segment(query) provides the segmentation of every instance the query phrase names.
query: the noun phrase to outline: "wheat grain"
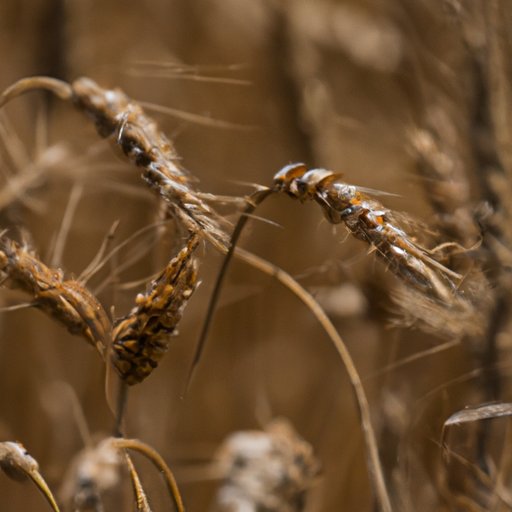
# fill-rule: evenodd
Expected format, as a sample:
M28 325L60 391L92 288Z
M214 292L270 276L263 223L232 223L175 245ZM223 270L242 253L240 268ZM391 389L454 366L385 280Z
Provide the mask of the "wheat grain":
M188 241L186 246L169 263L157 278L152 281L147 292L136 297L136 305L126 317L116 320L113 332L112 357L113 364L124 381L130 385L138 383L148 377L157 366L167 349L170 337L177 334L177 327L185 307L197 285L197 266L193 254L199 243L199 236L193 235Z
M10 239L5 234L0 237L0 270L5 277L4 282L29 294L32 299L32 305L40 309L64 325L70 333L81 336L94 346L103 358L105 351L110 339L111 324L105 311L98 301L80 282L73 280L65 280L62 270L48 267L34 254L25 247Z
M146 183L162 197L175 218L191 233L199 233L221 251L226 251L227 237L222 226L226 222L204 201L216 196L200 194L192 186L194 178L178 164L178 157L171 142L160 130L156 122L146 114L141 106L129 97L120 89L106 89L101 87L92 80L84 77L75 80L72 84L46 77L32 77L18 81L3 92L0 98L0 107L17 96L32 90L42 89L50 91L63 99L72 101L74 105L92 119L100 136L111 139L131 162L143 169L142 176Z

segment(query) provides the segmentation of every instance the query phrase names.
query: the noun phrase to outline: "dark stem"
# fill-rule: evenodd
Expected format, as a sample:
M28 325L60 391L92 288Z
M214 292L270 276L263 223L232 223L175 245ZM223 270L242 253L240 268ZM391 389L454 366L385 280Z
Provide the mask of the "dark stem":
M123 381L121 381L117 396L115 415L115 420L113 436L121 438L124 437L123 428L123 421L127 403L128 393L128 385Z
M182 399L186 395L190 384L205 347L211 324L224 279L233 256L239 239L247 221L258 205L262 203L268 196L274 192L272 189L265 188L258 190L251 195L247 199L248 204L238 221L231 236L230 245L219 271L209 303L202 329L197 343L194 355L186 381L184 390L182 394Z

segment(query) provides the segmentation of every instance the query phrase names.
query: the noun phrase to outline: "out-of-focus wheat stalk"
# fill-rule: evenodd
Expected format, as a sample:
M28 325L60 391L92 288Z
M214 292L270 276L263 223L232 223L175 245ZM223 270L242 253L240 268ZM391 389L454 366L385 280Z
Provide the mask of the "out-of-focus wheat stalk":
M315 458L312 447L297 434L288 421L281 419L273 421L260 431L241 431L233 433L224 441L217 453L215 462L224 478L215 498L214 510L218 512L230 511L235 512L264 509L270 512L303 512L307 506L307 494L320 470L319 461Z
M265 87L256 101L243 101L272 116L262 122L269 135L269 151L257 147L259 138L250 139L261 159L245 155L243 143L214 151L224 167L251 173L291 158L306 159L315 172L293 178L285 192L299 199L314 199L332 223L342 222L357 240L347 239L354 258L346 264L368 307L358 318L334 318L334 324L307 291L278 266L229 245L226 234L229 224L211 205L222 196L199 192L194 178L183 169L172 143L146 113L154 104L134 101L118 88L104 88L85 78L69 83L46 78L19 82L3 96L4 100L35 87L50 90L88 115L102 137L107 137L158 195L167 215L176 220L178 236L202 237L222 252L233 253L276 278L311 308L336 346L347 368L361 414L371 479L381 506L402 510L504 510L510 508L508 438L501 431L492 406L477 406L491 415L484 421L467 421L475 407L446 421L451 434L445 438L449 464L441 462L440 422L450 414L451 406L506 399L508 381L506 372L510 349L510 269L512 265L511 105L510 26L512 15L505 0L343 2L332 0L305 2L209 0L202 6L150 0L147 11L172 13L176 28L163 45L187 58L203 58L201 45L207 48L206 59L230 60L227 48L236 50L233 56L265 65ZM68 216L52 258L37 258L27 247L4 236L0 239L0 265L6 284L28 293L31 303L95 346L110 364L110 355L125 384L136 384L149 375L161 358L197 280L194 257L181 251L137 297L134 309L112 321L85 286L96 264L74 281L58 270L67 230L73 237L74 221ZM6 210L4 227L22 223L19 207L42 215L46 205L39 197L47 173L70 164L67 177L78 174L66 145L53 144L29 159L7 124L1 125L0 163L2 170L0 208ZM346 171L346 181L380 188L389 178L398 179L387 187L391 192L411 192L430 228L405 222L387 202L360 188L364 214L350 203L338 208L340 187L350 185L324 168ZM72 73L91 67L92 40L104 41L96 30L85 36L93 16L77 3L50 2L75 18L65 22L69 46L60 50ZM381 379L370 409L360 375L334 325L351 341L357 333L356 363ZM352 488L352 474L329 474L329 493L337 498L335 508L346 507L339 489ZM316 212L301 224L298 236L330 250L331 238L315 239ZM211 151L205 138L192 145L194 165L210 170ZM149 511L149 503L131 461L126 459L139 510ZM95 260L99 268L110 262L114 270L96 289L105 290L126 267L114 256ZM125 14L105 1L106 21L114 34ZM189 85L207 81L186 64L176 71ZM223 409L230 396L215 409L223 411L208 436L235 418ZM129 31L143 38L145 9L137 13ZM113 66L100 57L88 73L114 74ZM139 198L132 185L111 183L114 191ZM328 446L319 456L350 465ZM369 271L374 257L364 257L364 242L382 263ZM80 179L69 204L72 211L81 186L91 183ZM308 210L299 211L282 200L294 221ZM435 412L416 406L419 391ZM257 319L269 340L272 321ZM192 436L197 414L182 427ZM233 106L227 94L218 104L227 110ZM217 399L214 386L209 386L208 405ZM136 252L146 255L149 244L142 240ZM331 391L327 385L314 398L319 401ZM77 486L71 493L71 500L87 490ZM133 48L127 37L121 46L130 54ZM270 468L262 465L244 483ZM153 75L168 75L169 69L163 65ZM232 44L234 27L240 31L237 45ZM101 504L98 491L93 489L89 497ZM117 465L125 448L115 447ZM159 24L151 19L150 29L159 34ZM160 46L147 44L151 58ZM102 175L97 187L107 186L109 179ZM447 376L439 368L453 361ZM241 475L235 459L229 471ZM284 380L293 369L279 368ZM395 330L385 331L391 315ZM284 246L283 254L302 255ZM237 16L245 6L252 16ZM466 363L475 366L460 377ZM147 55L142 44L134 55ZM223 82L214 78L209 85L215 88ZM116 46L107 41L106 56ZM147 409L159 402L152 395ZM185 105L194 93L180 97ZM18 56L19 48L13 46L8 52ZM234 316L227 319L230 327L238 321ZM309 386L315 377L308 376L303 386ZM430 368L424 354L436 361ZM116 83L108 76L103 83Z
M248 205L236 225L231 237L229 248L218 275L205 317L192 364L187 379L187 387L199 362L206 341L216 305L228 267L234 254L255 268L275 278L305 304L318 321L334 345L347 372L352 386L360 418L365 444L369 476L379 505L383 511L391 512L392 508L379 455L377 442L371 419L369 405L360 376L349 352L343 340L323 309L313 296L304 289L295 279L282 269L249 252L237 247L237 243L245 225L255 208L277 190L272 188L261 187L247 199Z
M430 87L424 98L424 124L412 134L412 145L418 158L418 165L428 197L432 204L438 227L449 237L467 245L473 243L477 236L482 241L470 257L471 265L466 267L466 282L473 287L474 302L480 313L480 331L468 332L466 336L467 345L482 369L482 375L477 392L483 402L500 399L504 390L503 377L496 365L501 358L499 340L511 335L507 319L511 307L510 284L510 250L512 239L509 227L512 211L509 206L511 172L508 151L503 144L504 137L511 131L510 118L507 113L511 103L510 68L504 63L511 47L508 37L504 31L505 15L502 2L498 0L472 2L464 1L458 2L445 2L450 9L450 17L445 17L464 48L467 80L464 84L457 84L460 89L469 87L466 102L444 93L441 86ZM469 456L485 472L490 472L488 454L495 445L488 421L471 425L474 433L473 452ZM453 486L454 495L468 493L468 499L483 507L491 506L492 492L471 495L472 476L465 482L462 476ZM459 258L452 258L455 265L463 264Z

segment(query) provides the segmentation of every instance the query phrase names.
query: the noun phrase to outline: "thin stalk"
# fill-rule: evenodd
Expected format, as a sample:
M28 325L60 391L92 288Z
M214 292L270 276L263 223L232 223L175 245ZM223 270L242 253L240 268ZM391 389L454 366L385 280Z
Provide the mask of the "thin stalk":
M258 205L276 191L270 188L262 188L253 193L247 200L248 204L241 216L232 234L229 248L224 259L215 284L187 380L184 395L187 390L202 355L221 288L231 259L235 255L253 267L275 278L302 301L314 315L333 343L347 371L348 376L353 389L360 417L364 440L367 452L367 463L370 480L382 512L391 512L392 508L385 481L384 474L379 456L375 432L372 425L368 402L361 379L348 350L341 337L323 309L310 293L306 290L290 275L278 267L255 255L237 247L237 243L247 221Z
M301 300L316 318L334 345L345 367L354 392L359 414L365 443L367 451L367 463L370 479L382 512L391 512L392 508L386 485L377 445L376 436L372 425L368 401L364 389L361 378L343 340L323 309L313 296L304 288L289 274L277 266L255 255L240 248L236 248L236 256L252 266L273 277Z
M44 496L50 506L54 512L60 512L60 510L53 495L46 482L40 473L36 471L37 472L31 472L27 474Z
M185 512L184 505L174 476L171 470L159 453L148 445L136 439L114 438L112 440L113 445L121 449L130 449L138 452L150 460L161 473L162 473L170 494L173 500L177 512Z
M131 459L128 453L125 452L124 456L125 456L126 463L128 468L132 485L136 500L136 508L137 512L152 512L145 492L142 486L142 484Z
M211 324L224 279L226 273L235 251L239 239L246 223L257 206L271 194L274 190L267 188L262 188L253 193L247 200L247 205L232 233L230 244L223 261L210 299L200 335L196 347L193 359L186 380L185 388L182 396L185 397L203 352L209 332Z

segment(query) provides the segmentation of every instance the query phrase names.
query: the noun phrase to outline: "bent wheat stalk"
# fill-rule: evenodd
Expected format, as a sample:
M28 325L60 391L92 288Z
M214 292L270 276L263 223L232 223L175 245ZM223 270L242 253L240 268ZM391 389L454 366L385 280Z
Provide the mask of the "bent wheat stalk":
M433 252L421 247L398 224L392 211L385 207L376 200L365 194L365 189L349 185L341 180L339 174L323 169L308 170L303 163L294 163L286 166L275 174L272 187L262 187L245 200L248 204L233 231L229 247L219 273L209 305L188 378L189 381L202 353L223 279L232 257L235 253L235 247L247 221L259 204L272 194L283 193L301 201L314 200L320 205L328 221L333 224L344 223L353 236L369 244L372 252L376 252L379 258L383 260L391 271L413 290L418 292L413 297L417 308L407 312L411 323L428 306L428 319L435 319L434 311L440 312L448 308L466 319L477 313L471 303L458 292L461 276L434 259ZM422 303L418 297L424 297ZM402 291L400 297L407 292ZM409 295L415 292L407 291Z
M321 207L328 221L333 224L344 223L353 236L369 244L392 272L410 285L440 300L447 302L452 301L456 291L455 280L461 280L461 276L434 259L428 250L418 245L399 225L392 211L373 198L365 194L363 189L343 182L340 175L325 169L316 169L308 170L304 164L299 163L286 166L274 176L274 189L300 201L315 200Z
M370 480L382 512L391 512L392 508L386 485L382 466L379 455L375 432L372 425L369 405L360 376L349 352L343 340L323 309L312 295L306 290L289 274L277 266L255 255L240 248L236 248L236 256L248 263L253 267L258 268L263 272L275 278L302 301L318 321L334 345L347 372L354 394L360 417L364 440L367 452L367 464Z
M395 221L393 213L378 202L365 194L363 190L343 182L338 174L324 169L309 170L303 163L287 165L274 176L274 182L272 188L262 188L247 199L248 204L233 232L229 249L224 260L215 285L187 380L188 386L202 354L223 280L231 259L234 254L266 273L275 277L306 304L317 318L333 342L348 372L359 409L368 456L368 466L372 483L382 510L392 510L379 457L375 435L371 423L368 404L362 383L348 351L336 330L321 307L292 277L281 269L243 250L236 248L236 244L249 217L260 203L273 193L284 193L300 201L315 200L321 207L329 222L336 224L343 221L353 236L370 244L379 257L385 261L389 269L404 282L431 297L429 304L432 308L448 306L458 307L465 315L472 306L458 293L456 281L460 280L461 276L434 259L432 253L417 244Z
M227 222L208 205L206 201L215 200L214 194L202 194L193 187L194 178L178 165L178 158L172 143L160 130L156 122L146 114L140 104L131 99L120 89L104 89L89 78L81 77L70 84L53 78L37 76L19 80L4 91L0 97L0 108L15 97L33 90L48 90L64 100L70 101L93 121L99 135L112 141L120 148L129 161L142 168L142 179L162 197L173 217L191 233L198 233L220 251L225 251L227 246L227 236L222 228Z
M135 497L136 507L137 512L151 512L146 495L137 472L126 449L129 448L140 452L153 462L154 450L138 440L127 440L119 438L107 437L95 444L88 444L73 460L61 490L61 499L77 510L104 510L100 498L106 491L110 491L120 484L122 475L122 465L126 463ZM178 490L172 489L173 500L179 501L174 495ZM165 474L165 468L158 466ZM165 462L159 461L164 466Z
M290 275L280 268L255 255L236 247L239 238L247 221L257 206L273 193L272 189L262 187L247 199L247 206L240 218L232 234L229 248L224 259L215 284L191 366L186 383L185 394L202 355L215 309L216 303L221 291L223 281L233 255L235 255L253 267L276 279L303 302L316 318L334 345L346 369L353 391L360 418L367 455L367 465L371 484L382 512L391 512L392 508L378 451L376 437L371 421L369 406L361 379L348 350L341 337L323 309L311 294L306 290Z
M473 278L462 291L463 277L438 261L436 257L442 250L454 245L460 250L458 244L443 244L433 249L428 249L420 245L412 235L403 227L398 214L387 208L369 194L377 195L383 193L348 184L341 179L341 175L326 169L308 169L303 163L287 165L274 176L273 190L287 195L302 202L312 200L319 204L327 220L333 224L343 223L351 235L369 245L371 250L399 280L391 296L402 312L400 324L415 325L426 331L459 339L480 333L485 325L483 313L478 305L482 301L479 297L484 288ZM471 249L461 249L465 253Z
M170 495L172 499L177 512L184 512L185 510L182 498L174 476L171 470L159 453L148 445L137 439L115 438L110 438L110 442L113 447L120 449L137 451L153 463L153 464L161 473L164 479Z

